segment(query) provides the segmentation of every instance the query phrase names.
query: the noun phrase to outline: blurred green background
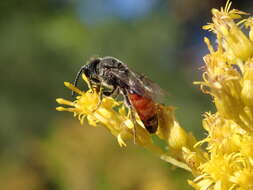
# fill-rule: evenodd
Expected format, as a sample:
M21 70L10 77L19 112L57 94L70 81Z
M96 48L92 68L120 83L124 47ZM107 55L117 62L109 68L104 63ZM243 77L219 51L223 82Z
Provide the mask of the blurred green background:
M172 190L191 189L187 184L187 179L192 177L186 172L173 167L142 148L131 144L126 148L120 148L115 139L106 130L82 125L68 113L54 111L57 104L54 100L59 97L71 99L70 91L63 86L64 81L72 82L78 70L90 56L113 56L118 58L129 65L132 69L145 74L170 93L165 103L176 107L176 116L182 126L199 138L204 137L204 132L201 128L202 115L205 111L214 110L210 97L203 95L197 87L191 83L201 79L202 56L208 52L202 40L204 36L215 38L200 28L210 20L210 8L225 5L225 0L78 0L1 0L0 5L0 76L1 80L0 107L1 118L0 139L0 189L7 190L155 190ZM233 1L233 7L252 13L253 1Z

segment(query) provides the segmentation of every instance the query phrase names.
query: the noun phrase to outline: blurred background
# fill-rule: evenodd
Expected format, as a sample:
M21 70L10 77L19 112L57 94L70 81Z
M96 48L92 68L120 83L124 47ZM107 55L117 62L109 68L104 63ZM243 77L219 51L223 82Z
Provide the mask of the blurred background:
M202 56L208 52L203 40L204 35L214 39L210 33L203 31L200 27L211 20L210 8L224 6L227 0L76 0L1 0L0 5L0 77L1 81L0 106L1 117L0 122L0 187L4 190L155 190L172 190L191 189L187 184L187 179L192 178L187 172L173 167L142 148L131 144L126 148L120 148L115 139L105 129L83 126L69 113L54 111L57 104L54 99L61 97L72 100L70 91L63 86L64 81L72 82L78 70L90 56L114 56L126 63L134 70L143 73L156 82L169 93L165 103L176 107L176 115L178 120L187 131L191 131L199 138L204 137L204 132L201 128L202 114L206 111L214 110L210 97L202 94L197 86L192 85L193 81L201 80ZM252 13L253 2L244 0L234 0L233 7Z

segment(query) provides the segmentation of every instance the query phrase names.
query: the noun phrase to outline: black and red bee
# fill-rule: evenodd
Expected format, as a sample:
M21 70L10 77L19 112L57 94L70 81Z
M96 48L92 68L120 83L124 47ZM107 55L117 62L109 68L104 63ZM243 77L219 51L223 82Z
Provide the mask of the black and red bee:
M158 126L157 103L157 97L163 95L163 90L156 84L144 76L133 71L128 68L126 64L123 63L119 60L113 57L106 57L102 58L97 58L90 60L87 64L83 66L77 74L74 84L76 86L79 79L82 73L84 73L89 81L92 88L97 90L99 93L101 89L100 104L103 97L106 96L116 96L120 93L124 98L125 104L129 109L132 119L136 125L136 120L134 115L134 111L136 111L148 132L151 133L156 133Z

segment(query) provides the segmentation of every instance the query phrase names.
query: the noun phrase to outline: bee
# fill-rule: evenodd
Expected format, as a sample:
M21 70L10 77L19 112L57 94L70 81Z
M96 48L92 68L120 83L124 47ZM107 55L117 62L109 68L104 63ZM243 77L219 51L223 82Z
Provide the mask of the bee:
M126 107L129 108L131 118L134 122L134 136L135 134L136 119L134 113L136 112L143 123L147 131L152 134L156 132L158 127L157 99L164 95L164 91L156 84L150 80L145 76L137 73L128 68L128 66L121 61L113 57L105 57L101 58L95 58L89 61L86 65L82 66L77 74L74 82L74 86L77 86L78 81L82 73L84 73L88 80L92 89L94 89L98 92L100 92L100 100L98 106L101 104L103 97L110 96L116 97L120 94L123 96ZM71 94L74 95L74 92Z

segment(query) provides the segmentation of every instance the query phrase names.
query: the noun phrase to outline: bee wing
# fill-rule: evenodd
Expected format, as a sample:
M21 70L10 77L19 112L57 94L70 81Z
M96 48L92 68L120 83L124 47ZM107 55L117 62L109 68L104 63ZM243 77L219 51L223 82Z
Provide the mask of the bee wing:
M115 70L113 71L112 69L111 73L115 76L123 83L128 86L130 90L142 96L153 99L154 100L159 102L159 101L163 100L166 94L168 94L164 90L160 88L161 87L149 79L145 76L141 74L134 72L130 70L128 70L127 74L126 72L122 73Z
M145 97L149 97L158 102L164 99L164 98L167 93L165 90L164 90L157 84L145 76L145 75L137 73L133 73L137 76L139 82L142 87L143 89L144 87L144 91L143 93Z

